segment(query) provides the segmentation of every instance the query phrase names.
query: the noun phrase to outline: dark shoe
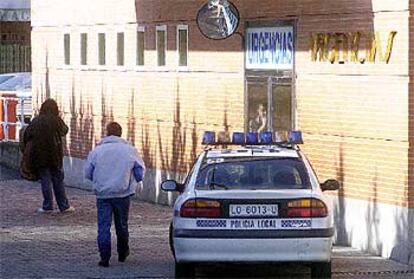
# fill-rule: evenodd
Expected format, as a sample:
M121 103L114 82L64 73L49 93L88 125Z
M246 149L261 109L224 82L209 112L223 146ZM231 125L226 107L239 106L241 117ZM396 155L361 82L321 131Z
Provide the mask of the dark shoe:
M125 253L121 254L119 254L118 258L119 262L125 262L126 258L129 256L130 252L128 249Z
M102 260L100 261L99 261L98 265L104 267L109 267L109 261L105 260L107 261Z

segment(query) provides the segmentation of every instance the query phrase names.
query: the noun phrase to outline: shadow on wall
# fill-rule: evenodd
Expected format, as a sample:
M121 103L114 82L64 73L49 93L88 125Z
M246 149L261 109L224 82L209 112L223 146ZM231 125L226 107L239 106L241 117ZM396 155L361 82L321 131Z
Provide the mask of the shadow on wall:
M171 136L164 138L163 127L165 123L161 121L157 121L157 137L158 149L154 150L151 146L150 133L150 127L148 123L144 122L141 129L142 135L142 143L141 141L143 159L147 167L147 171L144 182L145 186L141 186L138 191L138 195L142 198L156 203L172 205L177 194L173 193L166 193L160 190L160 186L161 182L168 179L172 179L183 183L186 173L196 158L197 154L197 142L198 138L197 131L197 126L193 118L193 124L191 130L191 147L190 158L186 158L187 138L189 128L183 123L182 119L181 104L179 92L179 83L177 82L176 96L173 122L173 126L171 130ZM170 140L171 144L165 144L165 138Z
M335 209L335 213L334 215L336 227L336 232L337 234L336 239L336 243L342 245L348 246L352 241L351 237L348 234L346 226L346 218L345 194L346 190L344 186L345 180L344 159L343 148L343 144L341 141L339 152L338 165L336 171L336 177L339 183L340 183L340 187L338 191L338 205Z
M381 234L379 230L380 222L380 216L379 209L377 204L378 188L378 178L377 167L375 167L375 172L374 176L372 180L373 195L369 201L365 219L366 219L366 231L368 237L366 247L363 249L375 254L382 250Z
M41 82L40 86L41 90L39 93L38 88L37 86L36 89L36 98L34 103L33 101L33 116L37 116L41 106L41 105L46 99L51 98L50 78L49 57L49 53L47 47L45 50L45 68L44 81ZM33 81L33 75L32 77L32 83ZM31 88L34 88L33 84ZM32 95L32 100L34 99Z
M72 77L72 89L71 96L69 104L70 114L70 121L69 125L70 129L70 142L69 147L67 150L67 154L72 157L84 158L84 154L88 154L89 151L93 148L95 139L94 131L93 110L93 106L89 103L85 103L83 98L82 91L80 91L79 98L79 103L77 103L76 96L75 81Z
M69 157L65 164L65 171L68 173L67 178L70 185L82 188L90 188L90 183L84 179L83 168L83 162L75 159L85 159L89 153L94 147L97 141L106 136L106 125L114 120L112 107L108 105L106 91L103 79L101 82L101 104L102 116L100 116L101 127L101 135L96 134L96 126L93 108L93 103L90 101L86 101L81 89L77 90L75 77L73 75L72 82L71 95L69 101L69 137L69 144L65 141L65 154ZM82 84L78 84L79 88L82 88ZM128 125L129 130L130 125Z
M106 135L106 125L114 121L114 117L113 110L112 106L108 105L106 85L105 86L104 81L102 78L101 85L101 114L102 112L101 119L101 138L105 137Z
M409 263L414 266L414 38L413 40L414 32L414 0L410 0L409 3L410 7L410 11L409 24L411 40L409 42L409 61L412 61L409 65L410 76L409 87L409 94L408 98L409 110L408 108L409 114L408 124L409 130L409 156L408 163L409 167L408 172L408 189L409 205L409 209L408 224L410 224L409 230L410 250L411 254L410 255Z
M372 188L372 194L370 200L367 202L350 201L345 198L346 194L346 189L343 185L346 183L345 162L343 143L341 143L339 149L340 150L336 175L337 179L340 183L340 187L338 193L338 203L334 210L334 215L336 227L336 243L340 245L350 246L355 245L359 248L371 253L381 255L390 255L390 258L404 264L408 264L412 255L410 239L409 233L413 233L410 227L410 211L406 212L404 208L394 207L392 205L378 204L378 193L379 183L377 166L375 169L371 184ZM348 206L353 204L357 207L346 210ZM349 219L351 212L353 220ZM389 219L391 215L394 219ZM358 239L364 237L366 239Z
M135 146L135 131L136 125L135 106L135 91L136 90L132 89L128 107L128 112L127 131L127 140Z

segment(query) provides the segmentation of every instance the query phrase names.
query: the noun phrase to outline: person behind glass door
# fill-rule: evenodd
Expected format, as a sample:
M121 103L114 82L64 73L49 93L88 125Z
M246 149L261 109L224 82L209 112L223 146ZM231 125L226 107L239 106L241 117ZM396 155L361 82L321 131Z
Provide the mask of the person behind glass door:
M259 103L257 107L256 114L253 119L252 118L249 122L249 131L251 132L255 132L259 133L265 131L267 124L267 114L265 108L265 106L261 103Z

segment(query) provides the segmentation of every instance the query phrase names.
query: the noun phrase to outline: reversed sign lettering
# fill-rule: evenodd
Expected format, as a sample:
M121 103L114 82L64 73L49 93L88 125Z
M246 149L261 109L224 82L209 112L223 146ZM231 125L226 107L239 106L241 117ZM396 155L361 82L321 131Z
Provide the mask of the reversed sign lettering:
M31 19L30 9L0 9L0 21L7 22L29 22Z
M310 43L311 61L317 61L335 63L345 63L350 62L362 64L366 62L374 63L378 61L388 64L390 60L392 52L394 39L398 31L392 31L388 33L387 43L385 48L382 40L384 35L381 36L380 32L362 32L340 33L318 33L310 35L311 45Z
M292 26L285 26L281 27L272 27L250 28L247 29L246 42L246 69L267 69L271 70L284 69L292 69L294 56L294 34Z

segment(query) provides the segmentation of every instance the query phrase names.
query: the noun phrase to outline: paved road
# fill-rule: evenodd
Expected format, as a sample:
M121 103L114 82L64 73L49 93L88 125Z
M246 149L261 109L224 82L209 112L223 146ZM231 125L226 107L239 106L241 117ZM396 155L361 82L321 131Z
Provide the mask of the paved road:
M114 250L110 269L98 267L97 263L99 259L96 244L96 220L95 197L91 192L68 188L67 192L72 204L77 210L72 214L63 214L39 215L34 212L40 206L41 200L40 188L38 184L19 180L0 181L0 278L168 278L173 277L173 259L168 248L168 226L170 218L170 208L136 201L132 203L130 215L130 234L132 254L125 263L119 263ZM396 278L403 279L414 278L414 269L391 261L364 254L349 248L335 247L333 262L333 278ZM237 266L231 267L215 266L198 269L198 277L265 277L288 278L309 278L309 269L299 266Z
M18 171L7 168L1 165L0 166L0 181L14 179L19 179L20 177Z

